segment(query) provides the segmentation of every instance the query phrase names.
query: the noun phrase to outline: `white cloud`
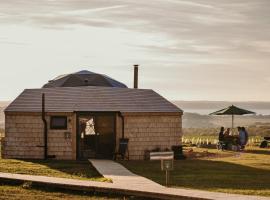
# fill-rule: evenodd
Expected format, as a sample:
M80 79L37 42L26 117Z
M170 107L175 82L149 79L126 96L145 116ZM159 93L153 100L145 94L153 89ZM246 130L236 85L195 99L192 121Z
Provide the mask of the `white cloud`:
M251 98L264 96L266 100L270 100L270 96L265 91L270 85L267 76L269 72L270 33L270 1L266 0L255 1L251 0L222 1L210 0L178 0L132 1L117 0L113 1L103 0L80 1L76 0L42 0L38 1L18 0L11 0L7 1L0 1L0 55L1 82L0 87L4 99L14 98L24 87L38 87L48 80L60 74L79 70L84 66L92 66L87 69L111 75L131 86L132 79L132 64L137 63L141 64L140 87L156 89L170 99L217 99L235 100L240 89L243 97L248 99L250 93L254 93ZM14 71L20 74L11 85L13 89L6 92L5 85L14 75ZM32 76L33 71L36 75Z
M96 8L86 9L76 10L60 11L59 14L72 15L84 15L91 14L97 12L106 11L108 10L121 8L128 7L125 5L114 5L116 6L102 7Z

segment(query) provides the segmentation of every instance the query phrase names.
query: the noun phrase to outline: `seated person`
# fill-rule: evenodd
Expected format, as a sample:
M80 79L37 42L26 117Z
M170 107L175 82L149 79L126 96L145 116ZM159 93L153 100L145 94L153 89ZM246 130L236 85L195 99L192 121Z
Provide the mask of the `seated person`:
M219 134L219 141L223 141L224 139L224 127L221 127Z
M225 132L224 130L224 136L223 143L224 149L229 150L227 149L231 149L230 148L233 143L234 137L233 137L231 132L231 128L227 128Z
M224 127L221 127L219 134L219 143L218 141L217 147L218 149L222 149L222 150L226 149L226 146L224 131L225 130Z
M242 127L243 132L244 130L245 136L245 145L247 145L249 139L249 135L245 127Z
M247 144L248 140L248 136L246 135L248 135L246 129L243 127L238 127L239 137L239 144L242 150L244 149L246 144Z
M231 129L229 128L228 127L224 133L225 138L226 137L231 135Z

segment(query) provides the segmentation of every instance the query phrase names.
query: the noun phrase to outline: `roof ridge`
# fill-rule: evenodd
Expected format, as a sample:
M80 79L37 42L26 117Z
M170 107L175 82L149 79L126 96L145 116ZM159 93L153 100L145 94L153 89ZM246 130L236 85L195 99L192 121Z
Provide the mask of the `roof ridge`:
M144 91L142 90L147 91L153 91L158 94L158 93L153 90L154 89L142 88L127 88L115 87L99 86L86 86L70 87L71 86L67 87L63 87L59 86L59 87L37 88L27 88L23 90L55 90L62 89L60 90L73 89L79 89L94 88L99 89L116 90L133 90L136 91L134 90Z

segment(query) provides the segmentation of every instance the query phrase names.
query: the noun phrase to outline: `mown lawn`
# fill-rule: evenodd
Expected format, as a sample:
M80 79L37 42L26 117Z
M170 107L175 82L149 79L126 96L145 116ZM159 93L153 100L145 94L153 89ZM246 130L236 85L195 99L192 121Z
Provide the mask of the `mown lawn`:
M106 181L110 182L112 180L102 177L90 163L89 161L68 161L50 160L44 161L46 160L28 160L6 159L0 159L0 172L15 173L20 174L37 175L54 177L67 178L86 180L99 181Z
M0 200L4 200L8 199L19 200L25 199L30 200L53 200L51 199L58 200L66 199L75 200L104 200L112 200L121 199L119 198L113 197L97 196L92 194L92 195L81 194L77 193L73 193L66 191L57 191L46 189L47 190L41 189L26 189L20 186L2 185L0 185Z
M171 186L174 187L197 189L220 192L254 195L270 196L270 149L251 148L242 153L236 152L221 152L214 149L191 148L187 150L188 160L183 160L175 161L174 169L171 173ZM161 184L165 184L165 173L160 171L160 161L121 161L122 164L135 173L146 177Z

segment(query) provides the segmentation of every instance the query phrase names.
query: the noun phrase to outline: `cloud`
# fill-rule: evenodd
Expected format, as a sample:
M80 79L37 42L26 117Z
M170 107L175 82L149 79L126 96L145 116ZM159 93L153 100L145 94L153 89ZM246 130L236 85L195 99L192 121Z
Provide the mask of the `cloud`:
M186 5L195 7L208 8L212 9L215 8L211 5L204 2L204 3L193 2L191 1L186 1L172 0L168 0L168 2L173 2L171 3Z
M161 92L170 96L174 94L180 95L177 88L193 96L201 96L209 91L218 94L222 87L225 92L229 88L237 95L237 91L233 89L233 85L237 85L238 89L247 87L247 83L255 82L251 87L257 95L258 87L269 88L269 82L265 75L269 70L270 56L270 14L269 10L270 0L236 0L232 1L222 0L156 0L152 1L122 0L93 0L89 1L81 0L41 0L37 1L21 0L10 0L8 1L0 1L0 28L4 29L14 26L18 27L22 26L41 31L26 30L26 36L16 33L12 34L12 38L6 33L8 39L0 39L0 43L13 45L23 43L19 38L26 37L26 43L33 42L35 47L39 47L41 38L45 38L53 44L58 44L60 55L70 53L74 54L74 63L99 63L103 65L109 63L108 58L113 60L113 64L141 62L144 66L144 77L150 77L155 72L157 78L145 78L143 82L145 87L159 88ZM239 78L242 73L246 78L240 84ZM167 84L171 86L170 92L166 92ZM42 54L48 55L45 49L41 49ZM218 88L210 88L217 82ZM35 38L35 33L40 34L39 38ZM48 49L52 48L42 43ZM15 52L10 47L9 52ZM31 31L33 35L28 37ZM163 77L168 77L165 81ZM196 88L192 90L194 84Z
M91 14L95 12L99 12L104 11L115 9L126 7L126 5L117 5L113 6L105 7L95 8L89 9L85 9L70 11L60 11L59 14L62 14L74 16L81 15L85 15L90 13Z
M242 55L247 48L250 51L267 54L269 51L267 46L260 41L270 41L270 13L268 9L270 5L270 1L266 0L255 1L251 0L219 1L211 0L193 0L189 1L183 0L128 1L120 0L113 1L103 0L93 0L89 1L77 0L60 0L56 1L48 0L33 1L23 0L0 1L0 23L15 24L23 24L54 29L61 29L73 28L77 25L92 27L102 27L115 28L137 32L156 35L161 34L166 38L173 41L162 46L145 44L140 47L150 51L167 54L176 53L182 53L201 54L216 55L224 53L227 54L233 54L238 53Z

